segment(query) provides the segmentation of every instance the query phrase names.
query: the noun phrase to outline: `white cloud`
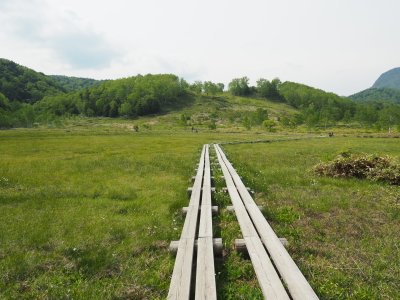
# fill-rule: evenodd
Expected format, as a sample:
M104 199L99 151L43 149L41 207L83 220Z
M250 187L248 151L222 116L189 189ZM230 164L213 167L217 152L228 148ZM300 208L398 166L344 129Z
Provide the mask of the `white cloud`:
M2 10L0 14L1 18L3 24L8 24L4 27L5 35L10 38L5 44L17 44L20 48L24 44L34 53L50 54L53 61L59 60L58 65L65 65L72 69L101 69L110 65L117 52L100 34L95 32L90 26L85 25L83 21L76 15L70 12L58 11L42 0L24 1L18 0L16 1L6 1L1 3ZM17 52L22 51L17 48Z
M261 77L272 79L277 76L284 80L297 81L345 95L367 88L383 71L400 65L398 54L400 50L400 40L396 38L400 22L397 13L400 9L400 2L393 0L351 0L324 1L318 0L250 0L245 2L236 0L145 0L117 0L111 1L95 0L0 0L0 22L2 26L0 33L0 56L11 59L44 72L98 78L117 78L143 73L173 73L191 80L210 80L227 83L233 78L246 75L254 82Z

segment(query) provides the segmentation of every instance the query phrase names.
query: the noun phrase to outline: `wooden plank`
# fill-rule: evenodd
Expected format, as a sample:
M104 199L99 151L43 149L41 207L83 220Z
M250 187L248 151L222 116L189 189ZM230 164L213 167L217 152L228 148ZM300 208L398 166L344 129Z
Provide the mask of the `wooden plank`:
M194 241L194 237L189 239L181 239L179 243L178 250L176 258L172 277L169 291L167 299L172 299L176 300L180 299L189 299L190 293L190 288L192 269L193 255Z
M267 253L260 239L248 214L238 192L227 167L217 147L215 146L217 155L226 183L229 195L230 195L239 224L246 243L249 255L257 276L262 292L266 299L290 299L276 271L273 266Z
M214 255L213 250L212 237L202 237L198 239L197 261L196 282L195 299L200 300L212 300L217 299L216 292L215 274L214 263Z
M264 248L261 241L258 236L256 237L246 237L244 238L249 255L254 267L255 272L262 291L266 299L271 299L281 300L290 299L285 289L270 260L267 253Z
M257 236L257 233L254 227L240 198L240 196L226 166L225 165L219 153L217 151L217 156L223 173L225 178L227 189L235 211L243 237Z
M205 153L205 161L202 199L201 200L200 221L198 238L197 257L196 284L195 295L195 299L216 299L216 290L215 275L214 258L213 243L212 222L211 197L211 174L209 156L209 146L206 144Z
M201 207L200 222L198 236L199 238L206 237L212 237L213 232L212 229L212 215L211 206L209 205L202 205Z
M216 145L216 148L222 160L228 169L246 208L260 236L263 243L267 249L269 254L280 274L287 286L291 296L294 300L307 299L318 299L318 297L313 290L310 285L276 235L272 228L262 214L235 170L228 160L220 147Z
M202 184L203 179L205 151L206 147L204 146L201 153L199 165L194 183L186 217L180 239L176 258L167 299L184 300L189 300L190 292L194 248L194 244L196 233Z

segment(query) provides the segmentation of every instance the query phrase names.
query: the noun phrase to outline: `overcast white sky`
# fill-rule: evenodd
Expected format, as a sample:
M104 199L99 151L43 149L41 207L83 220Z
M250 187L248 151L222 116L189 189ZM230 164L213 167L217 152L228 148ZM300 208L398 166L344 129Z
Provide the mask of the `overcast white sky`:
M396 0L235 0L115 0L0 0L0 56L45 73L96 78L97 79L116 78L149 73L174 73L190 81L199 80L210 80L227 84L232 78L248 76L253 83L260 78L296 81L343 95L348 95L370 87L381 73L400 65L400 1Z

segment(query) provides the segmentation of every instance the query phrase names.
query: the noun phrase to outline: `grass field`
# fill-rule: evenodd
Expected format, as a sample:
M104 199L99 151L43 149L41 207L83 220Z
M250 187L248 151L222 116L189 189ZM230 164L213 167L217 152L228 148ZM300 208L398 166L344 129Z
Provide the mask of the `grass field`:
M167 252L169 241L178 239L183 223L180 208L188 203L186 190L198 159L202 144L207 142L282 138L278 135L249 133L225 134L209 131L196 134L186 131L150 130L134 134L127 123L110 126L92 126L87 124L60 129L13 130L0 132L0 204L1 208L0 231L0 298L13 299L165 299L175 258ZM328 139L223 146L249 186L257 191L257 201L266 207L265 214L281 237L289 238L290 252L322 299L398 299L399 273L399 189L385 185L362 181L318 178L308 171L315 163L332 158L338 151L349 148L366 152L379 152L400 156L398 139L373 139L336 138ZM218 192L214 201L223 209L214 222L216 236L222 236L225 247L225 261L217 264L217 286L220 299L262 299L250 262L233 251L232 246L233 239L241 237L235 217L224 210L229 201L225 194ZM217 188L224 184L217 178Z
M354 179L321 178L314 175L311 169L317 162L333 159L339 152L348 151L387 154L396 157L400 156L400 142L396 139L386 139L334 138L332 139L298 141L248 145L226 145L225 149L248 185L256 190L256 201L265 207L265 215L279 236L288 238L290 244L289 251L321 299L399 299L400 273L400 192L399 187Z

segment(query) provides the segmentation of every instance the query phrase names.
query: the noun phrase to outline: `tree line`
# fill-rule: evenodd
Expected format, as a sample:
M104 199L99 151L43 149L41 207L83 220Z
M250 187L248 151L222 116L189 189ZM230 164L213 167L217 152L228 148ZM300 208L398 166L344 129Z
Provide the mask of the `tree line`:
M378 100L374 101L370 100L365 102L356 101L314 88L302 84L291 82L281 82L278 77L270 81L264 78L258 79L255 86L249 86L249 77L235 78L228 85L229 91L232 95L257 97L274 101L285 103L299 110L301 112L292 116L281 116L280 121L283 126L292 127L305 124L309 127L324 127L333 126L339 123L346 124L357 122L364 127L374 127L379 130L384 129L389 129L395 126L400 126L400 105L396 104L391 101Z
M254 115L244 116L242 122L246 128L259 125L271 128L278 122L281 126L293 128L303 124L309 127L327 127L339 124L352 124L357 123L365 127L374 127L378 129L387 129L400 124L400 105L384 101L370 101L366 102L356 101L304 85L292 82L282 82L277 78L270 80L260 78L253 87L248 77L235 78L229 82L226 93L224 83L216 83L209 81L196 81L191 84L173 74L141 75L115 80L110 80L99 82L78 78L56 77L52 79L45 75L5 60L0 60L0 128L32 126L35 122L44 123L65 116L73 115L134 118L145 115L156 114L177 103L189 103L192 97L224 97L228 94L235 96L252 97L284 103L298 109L298 114L283 115L277 120L261 119L267 112L257 111ZM65 89L73 89L68 93Z

